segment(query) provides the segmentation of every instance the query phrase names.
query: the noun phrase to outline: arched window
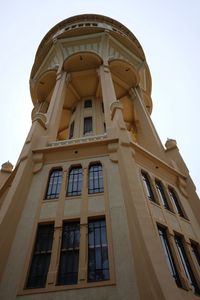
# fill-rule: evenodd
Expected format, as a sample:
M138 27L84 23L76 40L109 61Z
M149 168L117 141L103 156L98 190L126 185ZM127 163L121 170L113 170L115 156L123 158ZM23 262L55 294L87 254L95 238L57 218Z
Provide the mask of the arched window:
M89 194L95 193L99 193L104 191L103 177L102 166L100 163L95 163L97 164L92 164L89 168L89 179L88 190Z
M82 166L72 167L69 173L68 185L67 192L67 196L77 196L81 195L82 185L82 176L83 178L82 170Z
M62 177L62 172L63 174L62 168L52 169L49 175L47 190L46 192L45 199L54 199L59 197L60 189L61 189Z
M147 196L149 199L150 200L154 202L156 202L155 199L152 189L148 174L145 172L141 171L143 181L145 189Z

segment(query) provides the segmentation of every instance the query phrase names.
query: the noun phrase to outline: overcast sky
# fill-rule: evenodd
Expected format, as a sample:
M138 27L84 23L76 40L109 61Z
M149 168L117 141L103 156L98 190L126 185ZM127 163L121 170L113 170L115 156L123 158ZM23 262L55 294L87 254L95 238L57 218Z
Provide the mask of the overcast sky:
M163 143L169 138L176 139L181 153L200 194L200 178L199 174L200 158L199 120L200 116L200 29L200 0L170 0L166 1L160 0L137 0L93 1L81 0L71 1L53 0L15 1L7 0L1 2L0 24L1 28L0 55L1 64L0 83L1 106L0 133L1 144L0 151L0 165L8 160L15 164L31 125L31 116L32 104L29 91L29 77L35 54L38 46L45 34L55 25L64 19L77 14L90 13L102 14L118 20L130 29L138 39L143 48L152 75L152 91L153 109L152 118L159 135Z

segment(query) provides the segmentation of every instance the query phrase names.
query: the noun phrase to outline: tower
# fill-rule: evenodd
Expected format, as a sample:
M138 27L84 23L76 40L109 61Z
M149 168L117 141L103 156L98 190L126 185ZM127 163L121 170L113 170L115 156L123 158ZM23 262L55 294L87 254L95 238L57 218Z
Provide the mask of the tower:
M30 78L30 89L34 107L32 113L32 125L14 171L9 163L3 164L0 175L1 235L0 268L1 287L0 291L1 299L142 299L195 299L200 293L199 247L200 237L200 204L187 168L180 154L175 140L168 140L164 148L150 118L152 109L151 90L151 75L141 46L137 39L125 26L110 18L98 15L80 15L65 20L55 26L46 34L37 51Z

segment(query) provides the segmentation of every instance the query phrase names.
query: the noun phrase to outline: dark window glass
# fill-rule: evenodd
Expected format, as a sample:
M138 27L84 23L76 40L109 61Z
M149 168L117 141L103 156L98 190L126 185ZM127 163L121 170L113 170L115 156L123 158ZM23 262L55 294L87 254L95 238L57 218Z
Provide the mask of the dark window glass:
M84 102L84 108L88 108L92 107L92 100L90 99L86 100Z
M147 196L151 201L155 202L155 200L151 186L148 176L146 173L142 172L141 174L142 174L143 181Z
M102 111L104 114L104 103L102 101Z
M69 174L68 185L67 192L67 196L77 196L81 195L82 185L82 177L83 177L82 173L82 169L79 165L79 167L75 167L70 170Z
M90 166L89 169L89 183L88 190L89 194L94 193L99 193L104 191L103 177L102 166L100 163L99 164L95 164Z
M74 132L74 121L73 121L70 126L69 137L69 139L73 138Z
M58 169L53 169L50 173L48 183L47 191L45 197L45 199L54 199L59 197L60 189L61 189L62 177L62 169L60 168Z
M200 294L200 290L198 286L197 282L194 275L190 264L184 247L183 242L180 236L175 236L175 240L178 252L181 260L186 277L187 277L191 287L194 293L196 293Z
M106 132L106 125L104 121L104 132Z
M88 134L92 133L93 129L92 128L92 117L87 117L85 118L84 119L84 135L90 135Z
M29 288L41 288L45 287L50 262L52 246L53 238L54 226L53 224L49 225L50 224L46 225L39 225L38 227L36 239L33 254L32 260L30 268L26 287Z
M191 242L191 244L192 252L200 267L200 258L199 250L198 246L199 248L198 244Z
M170 247L168 240L166 231L164 228L158 227L158 230L160 238L164 252L166 259L169 270L175 281L177 285L177 286L182 287L178 272L174 261Z
M77 284L78 276L79 254L80 232L80 226L79 222L73 222L71 223L64 223L63 228L62 238L61 249L59 267L58 272L57 285L66 285Z
M168 191L169 190L170 197L176 209L176 212L182 217L184 217L184 214L181 207L179 201L181 200L179 200L177 195L174 189L170 187L169 187Z
M170 210L169 205L167 201L167 200L164 190L163 186L161 182L162 181L157 180L155 181L157 190L160 200L165 208L169 210Z
M105 219L104 221L104 219L102 220L89 221L88 228L88 281L91 282L107 280L109 280L109 271L108 250Z

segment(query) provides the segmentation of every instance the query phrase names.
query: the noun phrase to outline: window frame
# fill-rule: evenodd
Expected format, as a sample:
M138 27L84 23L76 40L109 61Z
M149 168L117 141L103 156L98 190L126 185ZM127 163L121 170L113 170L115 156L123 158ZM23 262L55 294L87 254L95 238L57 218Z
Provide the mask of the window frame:
M187 219L185 212L183 208L179 197L176 191L172 186L168 186L168 192L172 203L175 209L175 212L181 217Z
M43 200L46 201L56 199L58 199L60 195L62 183L63 177L63 168L61 167L53 167L49 172L47 184L45 194ZM56 184L56 193L52 193L53 186L55 186ZM57 176L51 176L56 172L60 172L61 173ZM59 181L54 184L55 178L59 178L57 179L61 181ZM52 179L53 183L51 185L51 181Z
M83 135L86 136L93 134L93 117L91 116L84 116L83 123ZM89 121L88 123L87 125L87 121Z
M81 196L82 192L83 184L83 178L84 174L83 173L83 169L82 165L73 165L75 166L71 166L69 170L67 180L66 197L76 197ZM75 170L79 170L77 174L70 174ZM69 189L70 183L72 185L72 189L70 192ZM79 189L73 189L74 185L75 182L76 186ZM77 177L77 181L76 179L76 175L78 175ZM81 173L80 171L81 169ZM80 184L80 188L79 186Z
M103 167L101 163L102 162L95 162L90 164L88 168L88 193L89 195L93 194L104 193L104 180ZM101 169L95 170L94 171L91 169L96 167L101 167ZM96 183L96 177L98 182L97 187L95 187ZM91 183L92 181L92 185Z
M155 184L156 190L159 200L159 201L165 209L171 212L173 212L171 208L171 206L166 193L163 182L159 179L155 178Z
M148 199L152 202L158 204L156 200L156 198L154 194L153 188L150 178L149 174L143 170L141 170L142 184L145 191L145 194Z

